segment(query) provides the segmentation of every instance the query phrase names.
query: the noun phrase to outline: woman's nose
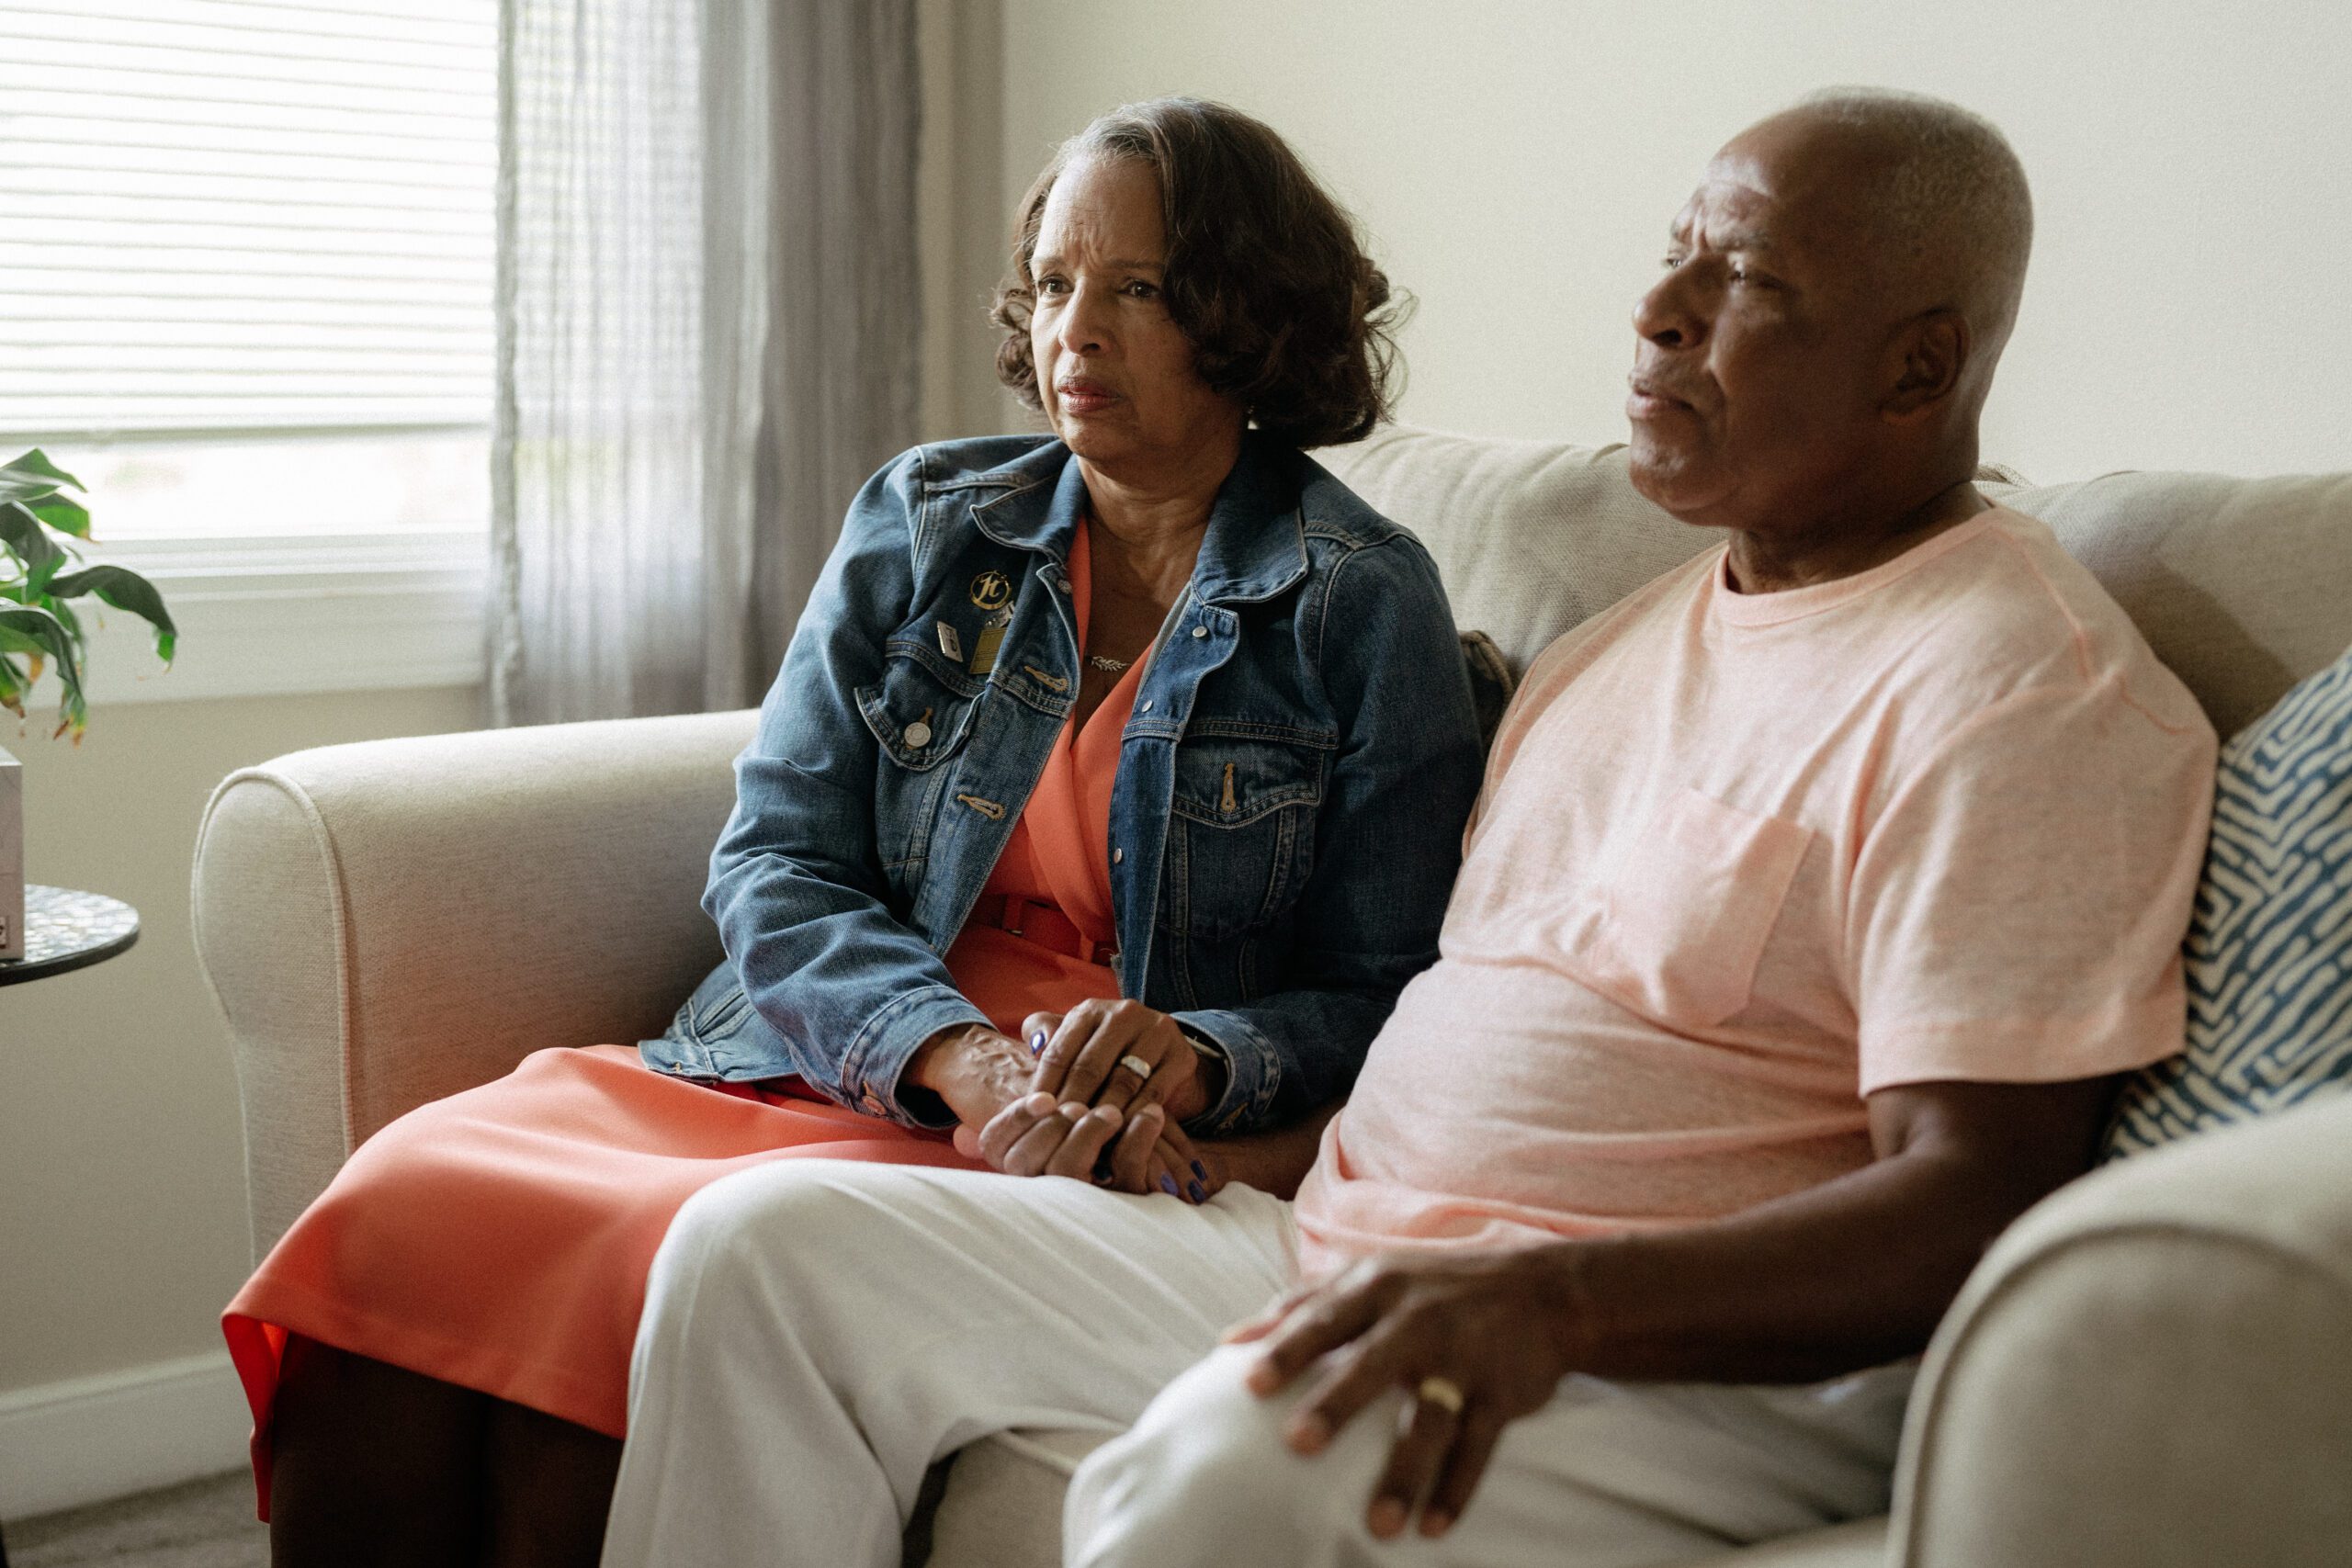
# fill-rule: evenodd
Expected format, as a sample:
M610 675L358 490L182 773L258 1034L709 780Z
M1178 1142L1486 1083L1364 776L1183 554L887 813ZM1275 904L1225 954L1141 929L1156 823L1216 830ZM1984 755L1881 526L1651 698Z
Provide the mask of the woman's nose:
M1106 337L1104 300L1101 291L1082 283L1073 288L1056 325L1058 346L1066 353L1079 354L1102 352Z
M1695 346L1705 338L1705 321L1691 298L1691 287L1683 266L1668 269L1637 302L1633 312L1633 326L1639 335L1663 348L1684 348Z

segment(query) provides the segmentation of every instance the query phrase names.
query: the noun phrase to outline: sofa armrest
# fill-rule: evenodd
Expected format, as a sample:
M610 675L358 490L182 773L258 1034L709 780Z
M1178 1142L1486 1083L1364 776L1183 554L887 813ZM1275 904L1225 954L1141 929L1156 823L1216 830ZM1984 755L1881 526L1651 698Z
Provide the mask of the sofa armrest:
M2209 1568L2212 1563L2340 1564L2352 1531L2352 1098L2336 1099L2135 1157L2073 1184L2031 1211L1999 1241L1965 1287L1930 1348L1908 1413L1891 1544L1904 1568Z
M258 1258L312 1200L357 1143L412 1107L498 1077L536 1048L634 1041L661 1030L680 1000L721 955L713 927L697 907L710 851L734 796L730 760L750 739L756 716L751 712L559 725L360 743L298 752L233 774L213 793L199 836L194 875L194 929L199 961L232 1032L245 1127L252 1241Z

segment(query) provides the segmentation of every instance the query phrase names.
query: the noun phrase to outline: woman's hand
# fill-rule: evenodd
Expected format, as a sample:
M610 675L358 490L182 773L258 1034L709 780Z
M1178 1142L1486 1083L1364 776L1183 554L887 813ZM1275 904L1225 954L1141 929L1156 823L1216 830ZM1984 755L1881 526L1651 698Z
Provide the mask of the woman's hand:
M1205 1202L1225 1182L1219 1161L1204 1156L1159 1103L1148 1102L1132 1115L1110 1105L1089 1106L1038 1091L1009 1103L977 1137L959 1127L956 1145L1012 1175L1060 1175L1129 1193L1158 1192L1196 1203Z
M901 1077L941 1097L964 1129L977 1134L1003 1108L1030 1090L1035 1069L1033 1055L1019 1043L981 1024L946 1030L927 1039L910 1059Z
M1024 1021L1022 1032L1036 1059L1030 1089L1055 1096L1057 1101L1116 1108L1130 1114L1155 1101L1166 1107L1172 1124L1202 1114L1223 1094L1224 1083L1211 1080L1219 1069L1205 1066L1175 1020L1137 1001L1088 999L1066 1014L1035 1013Z

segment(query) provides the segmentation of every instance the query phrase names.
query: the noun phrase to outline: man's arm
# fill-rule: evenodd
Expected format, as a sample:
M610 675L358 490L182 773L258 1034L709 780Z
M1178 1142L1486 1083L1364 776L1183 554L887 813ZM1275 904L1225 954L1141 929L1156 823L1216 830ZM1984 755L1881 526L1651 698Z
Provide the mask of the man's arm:
M1295 1298L1235 1337L1268 1341L1250 1386L1268 1394L1315 1371L1289 1424L1292 1447L1309 1454L1385 1390L1442 1378L1463 1393L1462 1409L1422 1399L1371 1501L1374 1531L1393 1536L1424 1495L1423 1533L1442 1533L1464 1507L1505 1424L1545 1404L1561 1376L1573 1371L1623 1379L1805 1382L1919 1351L1985 1247L2024 1209L2088 1168L2115 1081L2106 1077L2047 1085L1946 1082L1886 1089L1868 1100L1875 1163L1849 1175L1722 1220L1662 1232L1461 1255L1369 1260Z

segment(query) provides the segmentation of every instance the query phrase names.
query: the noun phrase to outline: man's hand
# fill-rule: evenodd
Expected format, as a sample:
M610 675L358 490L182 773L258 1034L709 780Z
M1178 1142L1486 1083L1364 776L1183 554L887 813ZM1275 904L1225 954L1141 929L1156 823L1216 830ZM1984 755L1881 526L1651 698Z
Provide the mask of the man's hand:
M1023 1032L1037 1059L1032 1088L1064 1100L1134 1111L1145 1100L1166 1104L1173 1121L1186 1121L1206 1111L1223 1091L1223 1082L1211 1082L1189 1040L1172 1018L1135 1000L1086 1000L1064 1014L1036 1013L1024 1020Z
M1267 1350L1249 1373L1249 1386L1261 1396L1277 1393L1314 1368L1314 1376L1287 1424L1286 1441L1301 1455L1319 1453L1336 1432L1389 1389L1402 1387L1414 1404L1368 1506L1367 1527L1382 1540L1400 1534L1419 1506L1421 1534L1440 1536L1461 1516L1507 1423L1543 1407L1574 1362L1575 1285L1571 1248L1544 1247L1436 1258L1367 1260L1328 1281L1288 1297L1264 1316L1232 1331L1227 1342L1267 1341Z

